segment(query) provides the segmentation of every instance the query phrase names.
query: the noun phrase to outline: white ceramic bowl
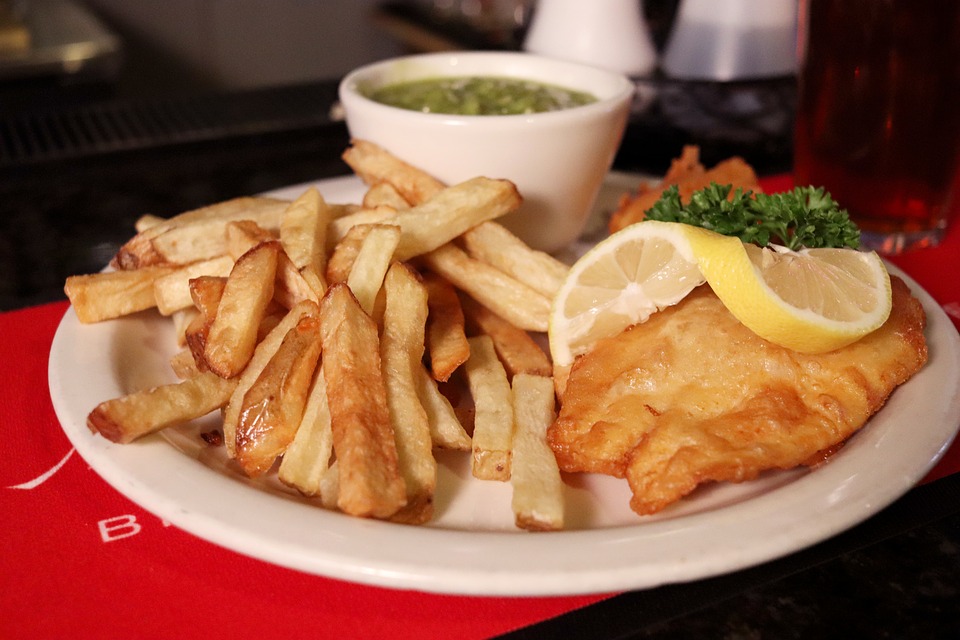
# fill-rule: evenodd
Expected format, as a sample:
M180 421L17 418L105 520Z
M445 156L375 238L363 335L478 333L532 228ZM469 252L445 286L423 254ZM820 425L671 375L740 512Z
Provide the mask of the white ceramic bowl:
M523 207L500 220L530 245L544 251L557 251L578 238L621 140L635 85L619 73L526 53L460 52L409 56L375 63L350 72L341 82L339 92L351 137L372 141L450 185L480 175L514 181L524 199ZM565 110L525 115L467 116L424 113L387 106L366 98L365 93L386 84L427 78L475 75L517 77L591 93L598 102Z

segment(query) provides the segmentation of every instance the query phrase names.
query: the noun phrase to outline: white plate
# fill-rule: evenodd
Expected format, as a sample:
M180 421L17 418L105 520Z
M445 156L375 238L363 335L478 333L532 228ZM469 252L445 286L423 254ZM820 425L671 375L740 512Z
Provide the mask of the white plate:
M960 337L946 314L914 281L904 277L928 313L929 364L895 393L884 408L827 464L815 470L768 473L754 482L708 486L656 516L641 518L629 511L627 482L599 476L570 476L567 491L569 530L543 535L514 529L508 484L472 480L463 453L441 457L436 520L426 528L350 518L312 505L271 478L263 481L246 480L224 456L223 448L205 447L197 433L217 424L210 419L121 447L93 434L85 427L85 416L99 401L173 379L166 361L174 349L170 323L151 312L97 325L81 326L72 310L67 312L55 336L48 365L52 401L65 433L88 464L120 492L160 517L200 537L243 554L302 571L357 582L435 592L495 595L538 595L592 593L641 588L708 577L761 563L821 541L866 519L909 490L946 450L960 423ZM316 183L329 202L356 202L363 191L358 181L346 177ZM302 185L279 193L294 198Z

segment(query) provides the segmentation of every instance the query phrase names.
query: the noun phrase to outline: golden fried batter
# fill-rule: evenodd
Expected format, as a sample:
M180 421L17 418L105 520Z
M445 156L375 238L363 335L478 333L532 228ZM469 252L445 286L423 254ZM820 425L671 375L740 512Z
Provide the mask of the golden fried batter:
M628 479L633 495L630 506L639 514L655 513L708 481L745 481L770 468L786 469L813 461L818 453L836 447L860 428L884 403L889 394L926 363L925 315L921 306L901 280L893 276L893 311L884 326L853 344L827 354L804 355L763 340L733 317L705 284L677 305L654 315L646 322L602 343L574 363L559 416L547 434L562 470L604 473Z

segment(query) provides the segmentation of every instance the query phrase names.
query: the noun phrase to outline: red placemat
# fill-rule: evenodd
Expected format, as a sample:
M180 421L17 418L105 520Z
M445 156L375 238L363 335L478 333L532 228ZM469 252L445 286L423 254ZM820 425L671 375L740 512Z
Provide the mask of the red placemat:
M484 638L546 619L602 599L605 595L549 598L484 598L438 595L361 586L284 569L225 550L164 523L117 493L96 475L72 449L52 410L47 383L47 358L55 329L67 307L63 302L0 314L0 436L5 454L0 460L0 511L2 515L0 569L0 638L117 637L237 637L280 638L335 635L345 637ZM918 251L892 260L928 290L960 327L960 225L955 225L942 247ZM960 471L960 445L954 445L927 480ZM791 185L788 177L765 183L767 191Z
M47 358L54 332L68 305L60 303L0 314L0 352L4 353L0 373L0 436L5 454L0 461L0 511L4 524L0 531L0 638L49 638L234 637L282 638L336 635L348 638L483 638L539 621L599 600L604 596L540 598L488 598L445 596L361 586L284 569L225 550L170 526L120 495L97 476L72 449L53 412L47 384Z

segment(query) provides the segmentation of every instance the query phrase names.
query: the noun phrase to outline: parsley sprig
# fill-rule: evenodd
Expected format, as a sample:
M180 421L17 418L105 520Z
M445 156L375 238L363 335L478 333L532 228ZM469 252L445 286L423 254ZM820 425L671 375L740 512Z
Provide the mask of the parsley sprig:
M841 247L859 248L860 230L823 188L797 187L793 191L773 194L755 193L738 187L731 195L732 185L712 184L693 193L688 204L682 204L677 186L668 187L646 215L647 219L684 223L702 227L724 234L738 237L743 241L765 246L772 242L795 250L800 248Z

